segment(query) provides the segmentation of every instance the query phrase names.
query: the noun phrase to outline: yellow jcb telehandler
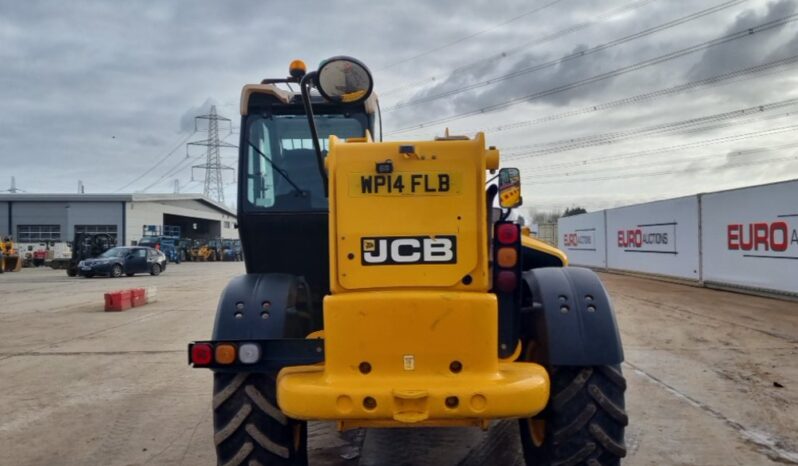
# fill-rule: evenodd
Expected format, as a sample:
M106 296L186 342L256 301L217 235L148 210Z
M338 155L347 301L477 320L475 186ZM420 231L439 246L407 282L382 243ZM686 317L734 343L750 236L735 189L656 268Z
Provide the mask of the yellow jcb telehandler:
M232 279L221 295L211 338L187 345L190 365L213 370L214 443L219 464L307 465L307 420L335 420L341 430L357 428L486 426L494 419L518 419L526 465L617 465L625 454L624 431L628 421L624 406L625 381L620 366L624 356L611 302L598 277L590 270L568 266L563 252L521 233L521 226L506 219L522 201L519 170L500 166L499 150L486 146L484 137L445 137L430 141L382 141L380 116L370 72L364 64L350 57L333 57L309 73L300 60L291 64L289 77L244 86L241 102L238 220L247 274ZM279 87L287 83L298 84L300 94Z

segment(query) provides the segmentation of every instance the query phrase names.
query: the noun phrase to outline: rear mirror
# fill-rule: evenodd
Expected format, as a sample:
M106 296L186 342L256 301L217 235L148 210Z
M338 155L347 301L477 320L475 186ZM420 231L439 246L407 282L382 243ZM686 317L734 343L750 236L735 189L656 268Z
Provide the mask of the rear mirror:
M501 168L499 174L499 202L501 207L507 209L518 207L522 204L520 172L518 168Z
M315 84L323 98L331 102L346 104L355 104L363 102L371 95L373 88L373 78L365 64L353 58L344 56L337 56L322 62L317 72Z

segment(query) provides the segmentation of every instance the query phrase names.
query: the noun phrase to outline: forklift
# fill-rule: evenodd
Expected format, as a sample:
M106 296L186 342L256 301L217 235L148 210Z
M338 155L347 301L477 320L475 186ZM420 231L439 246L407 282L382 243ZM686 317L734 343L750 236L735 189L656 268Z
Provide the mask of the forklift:
M66 272L69 277L76 277L78 274L78 264L85 259L95 258L104 252L116 246L116 239L113 235L105 233L98 233L94 234L84 233L76 233L72 243L72 254L67 267Z
M564 252L522 233L521 225L509 220L511 210L522 205L519 169L500 166L500 153L479 133L473 138L446 135L431 141L382 141L379 108L368 67L352 57L338 56L321 62L317 70L308 72L303 61L291 62L288 77L243 86L238 193L238 222L247 273L233 279L221 294L211 338L188 343L189 365L213 371L213 439L219 465L306 465L308 460L307 420L335 421L339 429L411 427L488 427L493 420L517 419L526 465L617 465L625 455L624 434L628 419L624 406L623 350L610 298L594 271L568 266ZM298 93L282 87L289 84L299 85Z

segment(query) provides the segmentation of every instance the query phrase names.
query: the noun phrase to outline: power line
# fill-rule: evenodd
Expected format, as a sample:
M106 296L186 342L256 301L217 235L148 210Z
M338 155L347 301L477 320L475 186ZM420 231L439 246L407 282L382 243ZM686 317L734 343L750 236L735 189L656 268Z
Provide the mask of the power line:
M510 107L522 103L528 102L612 78L659 64L716 46L772 29L793 22L798 18L797 13L777 19L756 26L682 49L649 59L611 71L592 76L578 81L514 98L499 103L488 105L479 109L460 113L428 121L388 132L386 134L397 134L434 125L445 123Z
M714 138L683 144L656 148L640 151L630 152L600 157L595 157L573 161L538 166L534 168L536 172L554 170L570 167L579 166L584 166L596 163L629 159L671 152L679 150L692 149L705 146L727 142L733 142L765 136L769 136L789 132L793 132L798 129L798 124L770 129L738 134L727 136Z
M197 156L183 159L179 162L171 169L166 172L154 181L139 191L144 192L147 191L164 180L170 177L179 171L183 169L188 168L191 162L199 160L206 155L204 154Z
M758 105L721 113L683 120L659 124L636 129L591 135L582 137L506 148L505 150L521 149L532 147L537 148L521 152L511 152L507 155L510 159L520 156L528 156L535 157L603 144L607 144L634 137L655 135L670 132L678 131L708 123L744 117L755 116L774 110L791 106L798 104L798 97L773 103ZM783 117L793 115L793 111L778 115L778 117ZM713 129L724 126L714 126L706 129Z
M691 81L678 85L632 96L596 105L591 105L577 109L558 113L535 119L503 124L483 129L464 130L460 132L467 134L482 131L486 133L492 133L513 130L576 116L638 103L703 87L707 87L745 79L750 79L752 74L766 72L783 66L794 65L798 60L798 54L770 62L722 74L699 80ZM775 72L782 72L786 70L778 70Z
M626 174L615 176L611 176L588 178L578 178L558 180L552 180L536 181L534 185L551 184L559 184L571 182L577 182L582 183L587 182L604 181L623 178L624 179L640 178L696 172L712 170L723 170L745 166L750 166L768 163L787 161L798 161L798 155L794 155L789 157L784 157L772 159L727 164L717 167L711 167L697 168L689 172L684 170L671 170L652 172L630 174Z
M119 192L125 189L134 184L143 178L154 170L163 163L177 151L192 135L196 133L196 129L195 131L182 138L178 144L174 148L168 152L148 169L144 172L126 184L119 188L114 191Z
M595 16L592 20L576 24L549 34L538 36L511 49L461 65L455 68L446 75L444 79L456 73L492 60L501 60L522 50L532 47L563 37L567 35L587 28L599 23L607 18L622 12L639 8L658 0L636 0L627 4L609 9ZM425 78L407 83L397 87L380 92L380 96L383 97L412 88L435 82L440 79L435 76L430 76Z
M730 0L723 3L658 25L611 41L588 49L568 54L556 59L510 72L499 76L450 90L409 100L384 109L386 113L415 105L427 103L443 98L502 82L507 80L583 58L638 39L693 21L749 0Z
M526 16L533 14L550 7L565 0L555 0L543 5L522 13L502 22L447 43L424 51L413 56L395 62L379 70L379 71L388 70L417 59L423 57L466 41L490 31L506 25L518 20Z
M158 178L153 182L140 191L145 192L150 189L154 186L160 183L164 180L172 176L181 170L188 168L192 162L200 161L204 157L206 157L206 154L201 154L197 156L192 157L186 152L186 158L183 159L175 165L169 170L164 173ZM229 134L222 139L223 142L231 134Z
M594 175L600 173L611 173L661 166L669 166L683 163L687 163L696 160L704 161L721 157L739 157L750 156L762 153L768 153L774 150L793 148L798 147L798 142L793 142L774 146L762 147L753 149L718 152L710 154L699 154L676 158L668 158L660 162L646 162L633 165L625 165L618 167L592 168L578 171L558 173L556 175L540 173L536 170L532 174L524 176L524 179L533 180L542 179L551 180L553 176L558 179L588 175Z

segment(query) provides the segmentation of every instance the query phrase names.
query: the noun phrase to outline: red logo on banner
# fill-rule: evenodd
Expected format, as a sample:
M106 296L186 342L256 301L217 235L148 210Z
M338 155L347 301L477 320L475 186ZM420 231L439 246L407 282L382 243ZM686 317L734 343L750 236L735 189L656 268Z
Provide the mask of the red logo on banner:
M784 221L777 221L773 222L761 222L745 224L729 224L727 227L727 246L729 250L758 251L771 251L782 252L787 250L791 242L798 243L798 233L796 230L790 231L788 224Z
M578 237L576 233L566 233L568 234L564 234L563 242L566 247L569 247L578 246Z
M624 230L618 231L618 246L622 248L626 248L633 247L640 248L643 244L642 233L642 229L633 229L631 230Z

